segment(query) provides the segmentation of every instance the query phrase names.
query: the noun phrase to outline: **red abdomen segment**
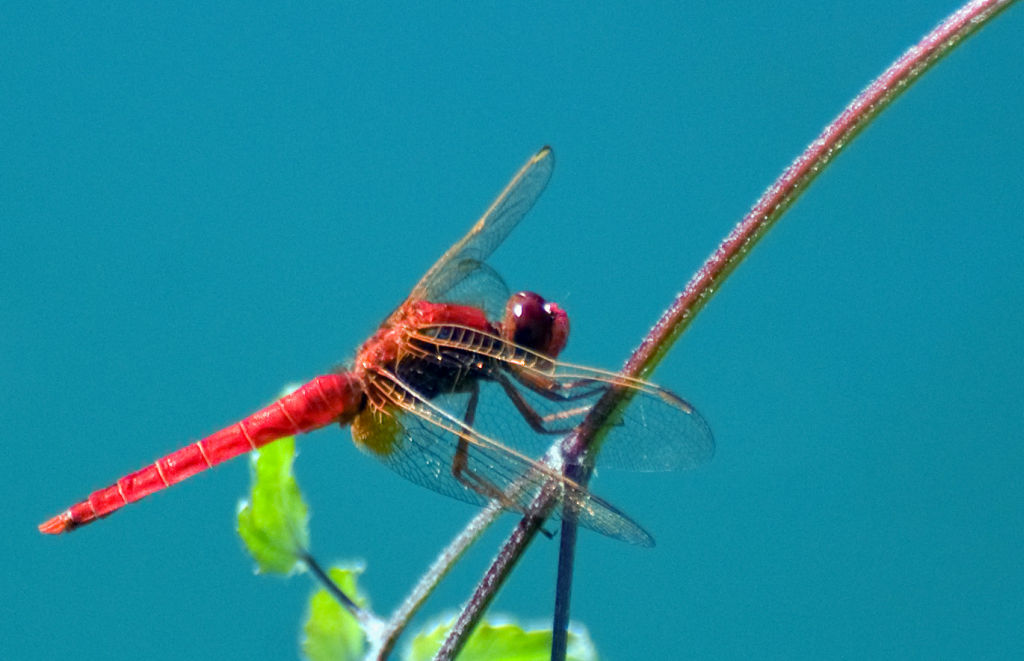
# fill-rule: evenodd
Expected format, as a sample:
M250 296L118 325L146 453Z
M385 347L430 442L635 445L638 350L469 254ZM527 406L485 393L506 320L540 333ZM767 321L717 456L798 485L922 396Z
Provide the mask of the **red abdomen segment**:
M362 405L363 393L357 378L349 373L319 376L263 409L228 427L162 458L149 466L125 476L109 487L95 491L84 501L38 526L41 532L51 534L66 532L105 516L127 504L186 479L217 464L260 447L280 438L317 429L337 421L345 423L357 414Z

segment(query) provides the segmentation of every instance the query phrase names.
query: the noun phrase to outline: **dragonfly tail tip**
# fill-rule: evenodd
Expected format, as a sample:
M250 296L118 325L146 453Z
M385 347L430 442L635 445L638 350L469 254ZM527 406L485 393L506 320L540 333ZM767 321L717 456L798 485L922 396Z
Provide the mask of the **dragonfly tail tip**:
M58 534L66 532L74 528L74 523L69 512L66 511L56 516L37 526L40 532L46 534Z

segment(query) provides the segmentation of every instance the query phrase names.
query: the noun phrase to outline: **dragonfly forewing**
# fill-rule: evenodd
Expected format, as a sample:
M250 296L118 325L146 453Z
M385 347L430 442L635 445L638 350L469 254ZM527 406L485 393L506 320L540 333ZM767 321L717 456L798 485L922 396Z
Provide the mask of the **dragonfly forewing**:
M479 408L473 427L486 435L500 439L532 456L542 455L558 436L566 434L582 422L596 402L611 388L623 388L631 399L607 425L598 460L600 467L646 472L684 470L702 465L713 457L715 444L710 426L695 408L673 392L646 381L603 370L562 362L514 344L497 335L459 325L436 325L418 329L410 338L410 343L434 347L439 360L445 360L445 350L458 350L461 357L468 351L499 372L481 381L482 399L488 404ZM493 400L516 400L520 405L503 406ZM533 414L524 414L524 407Z
M484 262L504 240L534 205L548 183L554 168L554 156L550 147L544 147L532 157L521 168L466 235L449 249L427 272L412 290L410 299L436 301L467 275L462 266L464 262Z

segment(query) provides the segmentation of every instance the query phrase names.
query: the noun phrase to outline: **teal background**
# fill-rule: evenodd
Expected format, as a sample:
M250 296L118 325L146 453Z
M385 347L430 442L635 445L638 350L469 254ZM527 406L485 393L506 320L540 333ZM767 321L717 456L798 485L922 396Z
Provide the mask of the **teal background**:
M815 2L582 6L250 6L8 4L0 23L0 363L4 528L0 659L293 659L311 580L256 577L234 531L234 508L249 484L246 461L235 461L67 537L44 537L34 527L96 488L248 413L285 387L345 361L434 260L463 233L524 160L544 143L554 145L559 165L542 201L492 260L513 288L531 288L565 304L574 325L566 359L611 368L619 366L678 290L773 178L866 83L954 8L955 2L823 4ZM715 431L719 452L708 466L683 475L600 473L593 488L641 521L659 541L651 551L582 533L572 610L607 658L1007 658L1024 655L1024 462L1022 144L1024 12L1015 7L941 63L852 145L756 249L666 359L654 378L697 404ZM313 512L313 550L324 560L365 559L365 584L378 610L388 613L474 509L407 483L356 450L335 428L303 438L297 471ZM537 540L493 609L548 627L557 543ZM514 519L509 515L479 544L426 607L430 616L459 605Z

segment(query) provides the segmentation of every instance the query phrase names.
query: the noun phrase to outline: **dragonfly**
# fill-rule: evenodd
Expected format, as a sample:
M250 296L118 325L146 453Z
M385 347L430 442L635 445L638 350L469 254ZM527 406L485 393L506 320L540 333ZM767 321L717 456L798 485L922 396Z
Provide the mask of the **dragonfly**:
M357 351L353 365L320 375L241 420L125 476L41 524L39 530L50 535L71 531L227 460L252 451L281 438L337 424L350 427L354 444L410 481L450 497L480 505L496 500L503 508L522 514L545 485L556 484L558 496L579 524L613 538L644 546L653 546L653 537L629 516L555 468L557 463L542 456L552 443L580 423L595 402L611 388L626 389L633 399L603 437L599 466L645 471L677 470L694 467L710 459L715 446L709 426L693 406L670 391L643 380L558 360L570 334L568 315L561 306L527 290L513 294L486 261L534 205L550 179L555 164L552 150L545 146L525 163L465 236L455 244L426 272L407 297Z

